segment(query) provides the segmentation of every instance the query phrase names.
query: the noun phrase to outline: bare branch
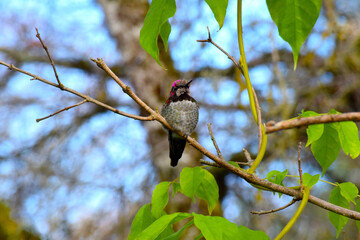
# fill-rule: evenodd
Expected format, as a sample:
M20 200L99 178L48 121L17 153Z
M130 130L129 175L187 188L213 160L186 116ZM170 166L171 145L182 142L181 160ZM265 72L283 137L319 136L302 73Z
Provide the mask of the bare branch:
M223 159L221 160L225 161L218 146L212 131L211 127L211 123L206 124L208 125L208 130L211 137L211 139L214 145L218 155L220 159Z
M282 130L300 127L316 124L323 123L339 122L346 121L350 121L359 122L360 120L360 112L348 112L350 113L335 114L306 117L299 118L288 120L282 121L275 123L272 121L266 124L266 134L271 133Z
M229 54L212 40L211 35L209 29L209 27L207 27L208 33L208 39L202 40L197 40L197 42L208 42L212 44L225 54L231 61L232 59L232 61L237 68L240 69L241 73L244 75L243 69L242 68L240 64L236 61L234 57Z
M211 162L201 159L200 158L199 162L205 165L212 166L213 167L217 167L221 168L221 166L214 162Z
M265 214L273 213L284 209L291 206L292 205L297 201L294 199L292 199L289 203L282 207L275 209L273 209L265 211L251 211L252 214L262 215Z
M151 116L146 116L146 117L135 115L123 112L93 98L85 94L80 93L70 88L63 86L63 90L69 92L82 98L87 100L87 101L95 104L105 108L115 113L134 119L144 121L151 121L155 119L150 115ZM31 73L19 68L14 66L14 65L6 63L0 60L0 64L5 66L12 70L19 72L32 77L31 81L32 80L38 80L42 82L57 88L59 88L59 85L43 78Z
M39 122L46 119L51 117L57 114L70 109L78 106L88 101L86 99L78 103L67 107L56 112L45 117L36 119L36 122Z
M167 121L163 118L163 117L151 108L145 103L133 92L131 88L124 83L121 79L117 77L115 73L107 66L103 59L98 58L96 59L91 58L91 60L97 64L97 66L104 70L109 76L115 80L125 93L131 97L136 103L142 107L152 116L153 116L153 119L160 120L161 117L163 119L162 123Z
M58 87L62 90L64 90L64 87L60 80L58 76L54 62L47 47L42 40L39 33L37 28L35 28L37 33L36 36L39 40L47 54L51 64L52 65L55 76L58 83Z

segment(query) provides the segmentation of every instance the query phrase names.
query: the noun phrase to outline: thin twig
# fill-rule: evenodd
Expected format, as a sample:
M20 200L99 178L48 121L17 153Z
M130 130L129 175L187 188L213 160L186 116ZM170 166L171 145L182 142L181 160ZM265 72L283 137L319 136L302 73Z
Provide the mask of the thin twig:
M200 158L199 162L205 165L208 165L209 166L221 168L221 166L215 162L211 162L201 159Z
M54 62L51 56L49 50L48 52L48 48L42 40L39 33L37 28L35 28L37 33L36 36L39 40L47 54L51 64L52 65L55 76L58 83L59 88L62 90L64 90L64 86L61 82L58 76Z
M242 165L250 165L252 164L254 160L252 160L250 153L246 150L248 149L243 148L242 150L244 154L246 159L247 159L247 163L245 164L246 163L242 163Z
M266 125L266 134L271 133L282 130L296 128L315 124L326 123L336 122L349 121L359 122L360 120L360 112L350 112L348 113L336 114L324 115L308 117L303 117L289 120L281 121L276 123L272 121Z
M51 117L57 114L70 109L78 106L86 102L89 102L86 99L78 103L67 107L56 112L45 117L36 119L36 122L39 122L46 119Z
M240 165L247 166L251 166L252 164L252 162L247 162L233 161L236 163Z
M232 59L232 61L237 68L240 69L241 72L244 76L244 72L243 69L240 64L236 61L234 57L229 54L223 49L212 40L211 35L209 29L209 27L207 27L208 33L208 39L202 40L197 40L197 42L208 42L212 44L225 54L231 61Z
M211 139L214 145L218 155L220 159L223 159L221 160L225 161L218 146L212 131L211 127L211 123L206 124L208 125L208 130L211 137Z
M300 179L300 191L302 194L303 190L303 178L302 174L301 161L301 154L302 144L300 141L298 144L298 168Z
M265 211L251 211L252 214L255 214L260 215L273 213L284 209L288 207L289 207L294 204L297 200L293 199L289 202L289 203L282 207L275 209L273 209Z

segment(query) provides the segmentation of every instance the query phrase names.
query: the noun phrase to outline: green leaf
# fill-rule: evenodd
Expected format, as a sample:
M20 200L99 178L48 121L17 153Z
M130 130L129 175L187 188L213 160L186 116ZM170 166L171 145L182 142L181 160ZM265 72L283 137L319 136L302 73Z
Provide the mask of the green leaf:
M168 21L169 18L174 16L176 11L176 5L175 0L153 0L148 11L144 21L144 24L140 32L140 43L144 50L148 52L157 62L161 66L162 66L159 60L159 49L157 43L158 39L159 34L164 43L165 49L167 49L167 42L171 29L171 27Z
M349 209L350 205L349 201L342 196L340 192L340 187L335 187L332 191L330 195L329 202L338 206L340 206ZM344 216L337 214L333 212L329 211L329 218L334 227L336 228L337 232L337 236L338 238L341 231L346 224L348 220L348 218Z
M166 21L162 26L160 30L160 36L164 45L165 52L166 50L167 52L168 43L168 39L171 32L171 26L169 22L170 21Z
M307 140L306 147L310 145L312 143L316 141L322 136L324 128L324 124L317 124L313 125L309 125L307 128L308 142ZM299 116L304 117L306 117L316 116L321 115L313 111L303 111L301 115Z
M350 182L345 182L347 183L343 183L339 184L340 190L341 195L348 201L350 202L350 201L354 203L355 205L355 198L357 197L358 193L359 192L357 187L352 183Z
M224 20L226 15L226 11L228 4L228 0L205 0L205 1L211 9L219 25L219 29L221 29L224 23Z
M356 204L356 211L359 212L360 212L360 200L359 198ZM360 231L360 221L358 221L360 220L356 221L356 224L359 231Z
M288 172L288 170L287 169L282 172L281 172L277 170L270 171L267 175L267 180L273 183L274 183L284 186L283 181L285 178Z
M330 165L335 161L341 149L340 142L338 135L336 124L331 123L329 124L324 124L324 131L321 137L316 141L311 144L311 150L316 159L322 168L323 169L322 173L322 177Z
M251 239L262 240L270 240L270 239L265 232L261 231L256 231L249 229L244 226L239 226L239 235L238 239L241 240L247 240Z
M321 174L317 174L313 176L308 173L304 173L302 177L303 177L303 185L306 186L310 188L318 182L320 175Z
M282 172L281 172L277 170L270 171L267 175L266 179L271 182L279 185L284 186L283 181L285 178L288 172L288 170L287 169ZM282 193L278 193L280 198L282 195ZM273 192L274 194L275 196L275 192Z
M168 202L169 196L169 192L170 182L160 182L155 188L153 192L151 203L151 210L152 214L155 218L159 218L163 213L163 209L164 209Z
M192 220L187 223L178 231L163 239L161 240L175 240L179 239L184 230L188 228L192 225L194 224L194 220Z
M264 232L260 231L254 231L243 226L238 226L234 223L233 223L222 217L214 216L206 216L198 214L193 213L194 217L194 222L197 228L199 229L206 240L228 240L226 239L233 240L231 239L244 240L252 239L261 240L269 240L270 238Z
M271 17L276 24L279 30L279 34L285 41L289 43L292 48L293 52L294 60L294 69L296 69L298 57L299 52L302 45L310 33L316 22L319 16L321 8L322 0L309 0L305 1L301 0L268 0L266 1Z
M180 183L174 182L172 183L173 189L172 197L174 197L176 193L181 192L181 188Z
M195 201L195 194L201 183L203 177L204 171L200 170L204 170L199 167L197 167L193 168L185 167L180 174L180 180L181 192L190 198L194 201Z
M353 159L359 156L360 152L360 143L358 129L355 123L350 121L345 121L347 122L339 122L339 127L338 132L341 145L345 154L350 155Z
M327 113L330 114L340 114L342 113L334 109L332 109Z
M308 117L321 115L313 111L306 111L302 110L301 114L298 115L301 117Z
M236 162L232 161L228 161L228 163L235 167L239 168L239 164Z
M136 215L132 223L130 233L128 237L129 240L136 239L136 238L139 234L156 220L155 217L152 216L150 208L150 204L147 204L140 208L140 209Z
M165 231L168 228L174 223L189 217L192 214L184 213L178 213L180 212L168 215L164 215L162 216L154 222L139 234L135 239L144 240L153 240L160 236L162 236L162 240L163 239L171 234L164 236L160 234ZM170 233L172 234L173 232Z
M200 170L204 171L203 178L199 187L196 192L196 195L200 198L206 201L208 205L208 209L210 215L211 214L217 203L219 198L219 189L216 181L213 175L209 172L203 169Z
M200 230L206 240L210 240L233 239L238 239L239 233L238 226L234 223L233 223L222 217L214 216L206 216L198 214L193 213L195 226Z
M180 180L181 192L187 196L195 200L195 196L196 196L206 201L208 205L208 210L210 214L215 207L219 197L219 191L218 186L215 179L211 173L206 170L199 167L195 167L193 168L184 168L180 175Z

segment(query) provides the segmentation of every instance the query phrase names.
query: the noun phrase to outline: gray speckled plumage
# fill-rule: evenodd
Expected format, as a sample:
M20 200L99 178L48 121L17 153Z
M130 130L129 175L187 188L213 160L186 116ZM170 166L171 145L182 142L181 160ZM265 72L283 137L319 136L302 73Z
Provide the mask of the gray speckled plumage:
M173 102L169 104L165 104L162 109L161 114L168 122L171 126L178 130L187 135L191 135L197 125L199 113L198 110L199 108L197 103L192 101L186 100L181 101Z
M171 90L169 98L163 106L161 112L161 114L173 128L180 131L188 136L193 132L197 124L199 115L199 106L195 99L190 96L189 85L192 81L180 80L175 81ZM169 140L170 150L171 166L176 166L183 153L186 144L186 140L173 132L169 131Z

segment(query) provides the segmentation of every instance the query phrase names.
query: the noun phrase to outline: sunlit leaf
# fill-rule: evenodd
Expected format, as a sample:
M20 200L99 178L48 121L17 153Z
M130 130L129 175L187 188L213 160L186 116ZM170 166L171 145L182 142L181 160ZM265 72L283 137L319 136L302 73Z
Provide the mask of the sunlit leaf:
M307 140L306 147L310 145L312 143L316 141L322 136L324 128L324 124L315 124L313 125L309 125L307 128L308 142ZM304 111L306 112L302 112L301 117L305 117L318 116L319 114L313 111Z
M224 23L227 8L228 4L228 0L205 0L205 1L211 9L213 13L215 18L217 21L219 25L219 29L221 29Z
M156 220L151 213L150 206L150 204L147 204L140 208L140 209L137 213L132 223L131 227L131 231L128 237L129 240L136 239L137 236L145 229L149 226Z
M354 203L355 205L355 198L357 197L359 190L358 192L358 188L352 183L350 182L347 182L339 184L340 190L341 195L348 201L350 201Z
M251 239L262 240L270 240L270 239L265 232L261 231L256 231L249 229L244 226L239 226L239 235L238 240L247 240Z
M164 215L155 221L138 235L135 239L144 240L153 240L160 236L165 230L171 228L171 225L176 222L180 221L190 216L191 216L191 214L178 212L173 214L168 215ZM167 235L169 236L174 233L172 232L174 231L168 233ZM162 235L162 239L166 237L167 236Z
M335 187L332 191L330 195L329 202L338 206L343 207L349 209L350 205L348 200L343 197L340 192L340 187ZM338 238L341 231L346 224L349 218L346 217L333 212L329 211L329 218L332 224L333 224L337 231L337 236Z
M185 168L184 168L180 174L180 180L181 192L187 196L195 201L195 194L201 183L203 178L204 173L200 167L191 168L187 167Z
M208 209L210 215L211 214L217 203L219 198L219 189L216 181L213 175L209 172L203 169L200 169L205 172L204 173L203 178L199 187L196 192L196 195L200 198L206 201L208 205Z
M169 18L174 16L176 11L176 5L175 0L153 0L148 11L144 21L144 24L140 32L140 43L144 50L148 52L157 62L160 66L159 55L159 50L157 42L159 34L164 43L165 49L167 49L167 42L171 29L171 27L168 21Z
M296 69L298 59L298 55L301 47L304 42L310 33L316 22L319 16L321 8L322 0L305 0L307 1L299 0L267 0L266 2L271 16L273 20L276 24L279 30L279 34L285 41L289 43L292 48L293 52L294 60L294 69Z
M159 218L162 214L164 209L168 202L169 196L169 192L170 182L160 182L155 188L153 192L151 203L151 211L153 215L155 218Z
M339 140L337 128L335 124L331 123L327 124L324 124L324 131L321 137L316 141L311 144L311 150L317 161L323 169L322 174L323 175L331 164L335 161L338 156L341 149L340 140Z
M355 158L359 156L360 152L360 147L359 134L358 129L355 123L350 121L345 121L347 122L339 122L339 128L338 132L341 145L345 154L349 155L353 158Z
M196 227L200 230L206 240L232 239L238 239L239 233L238 226L234 223L233 223L222 217L214 216L206 216L194 213L194 223Z
M271 182L279 185L284 186L283 181L285 178L288 172L288 170L287 169L282 172L281 172L277 170L270 171L267 175L266 179ZM280 198L282 195L282 193L278 193ZM274 193L275 195L275 192Z
M310 188L318 182L320 175L321 174L317 174L313 176L308 173L304 173L302 177L303 179L303 185L308 187Z
M356 204L356 211L359 212L360 212L360 200L359 198ZM360 221L356 221L356 224L359 231L360 231Z

